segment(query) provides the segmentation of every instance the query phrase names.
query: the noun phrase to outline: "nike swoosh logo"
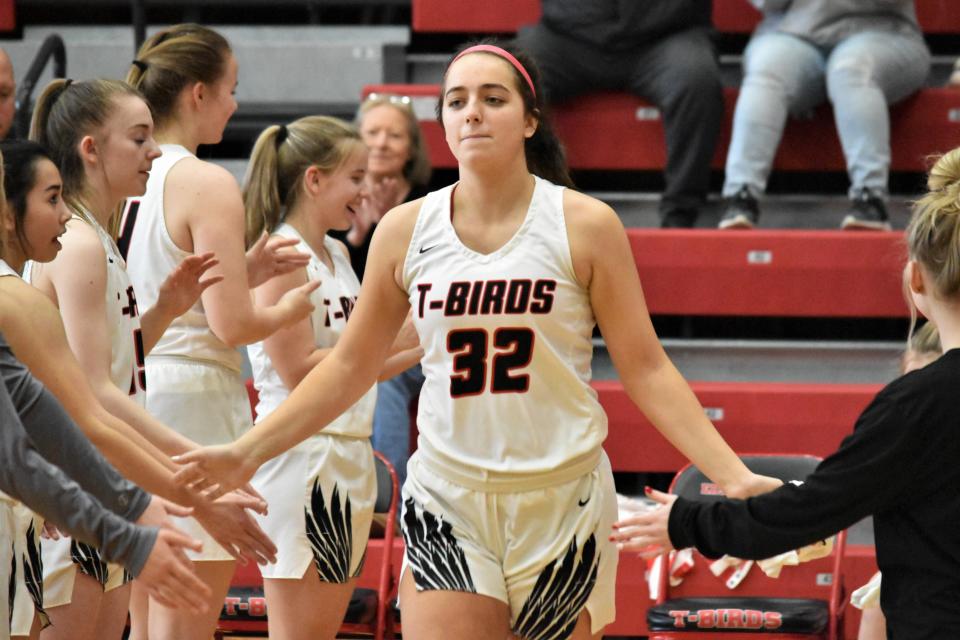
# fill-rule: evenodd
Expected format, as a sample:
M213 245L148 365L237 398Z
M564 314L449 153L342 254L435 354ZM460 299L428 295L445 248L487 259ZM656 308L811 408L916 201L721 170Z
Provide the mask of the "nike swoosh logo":
M578 500L578 506L582 507L586 505L590 501L591 497L587 496L586 500Z
M421 246L420 250L419 248L419 253L422 254L427 252L438 246L437 244L436 244L429 247L425 247Z

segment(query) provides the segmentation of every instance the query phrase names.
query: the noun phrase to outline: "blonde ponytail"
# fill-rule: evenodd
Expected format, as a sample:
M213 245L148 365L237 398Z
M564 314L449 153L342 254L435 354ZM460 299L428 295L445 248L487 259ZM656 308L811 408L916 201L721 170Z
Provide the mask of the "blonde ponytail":
M262 132L255 143L248 166L244 182L243 194L246 222L246 246L252 246L264 231L271 232L281 223L283 200L280 191L278 175L278 147L284 140L278 140L282 132L286 138L286 127L279 125L272 125Z
M144 99L137 90L124 82L106 79L96 79L74 82L70 80L55 79L46 86L37 101L31 127L30 138L46 148L55 165L59 168L63 182L63 199L75 212L84 209L82 202L86 191L84 166L78 150L80 140L104 125L115 107L117 98L128 95Z
M261 133L252 152L244 184L243 195L246 218L246 240L248 248L264 230L272 232L297 201L305 172L313 165L325 173L332 173L339 167L353 149L363 144L359 133L356 128L338 119L325 116L306 116L286 125L272 125Z
M221 78L226 71L231 49L226 39L216 31L200 25L187 23L172 26L156 33L144 42L131 65L126 78L127 82L141 91L152 109L157 126L161 127L174 118L179 95L184 88L196 82L211 85Z

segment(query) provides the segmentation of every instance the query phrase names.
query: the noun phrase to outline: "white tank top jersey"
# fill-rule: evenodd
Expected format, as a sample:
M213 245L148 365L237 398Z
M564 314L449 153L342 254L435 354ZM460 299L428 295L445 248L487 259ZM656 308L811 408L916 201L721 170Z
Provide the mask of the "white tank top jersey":
M144 367L144 353L137 296L126 269L126 265L111 235L87 212L73 215L73 220L89 225L95 230L103 248L106 260L106 317L111 347L111 382L142 406L145 402L146 378ZM24 268L24 280L32 282L33 261L28 261Z
M315 308L310 317L316 346L320 348L332 348L345 328L356 301L360 285L348 259L336 241L329 237L324 238L324 247L333 261L334 269L332 273L293 227L283 222L272 234L299 240L296 249L311 256L306 270L308 280L321 282L321 286L310 295ZM247 347L259 400L256 409L258 422L274 411L289 394L289 390L282 381L264 350L263 342L258 342ZM372 423L377 388L373 386L359 401L334 420L319 433L359 438L369 438L372 432Z
M595 321L587 290L575 278L562 205L563 188L538 178L526 217L514 236L495 252L481 255L463 245L452 224L452 196L455 185L430 194L423 201L405 259L403 274L416 328L425 352L422 365L426 381L420 393L418 419L420 452L424 460L440 472L468 486L561 481L590 472L599 462L602 444L607 434L607 419L591 386L592 333Z
M127 200L121 223L121 232L118 245L127 262L127 268L144 308L151 308L156 303L160 286L181 261L192 254L178 247L169 235L164 214L164 188L167 175L173 166L182 159L195 156L181 145L161 144L162 155L153 162L145 194L139 198L131 198ZM190 310L173 321L151 352L149 356L174 356L207 361L219 364L237 372L241 371L241 357L239 352L223 343L209 328L202 303L199 299Z
M20 278L20 276L10 265L0 258L0 277L11 276Z

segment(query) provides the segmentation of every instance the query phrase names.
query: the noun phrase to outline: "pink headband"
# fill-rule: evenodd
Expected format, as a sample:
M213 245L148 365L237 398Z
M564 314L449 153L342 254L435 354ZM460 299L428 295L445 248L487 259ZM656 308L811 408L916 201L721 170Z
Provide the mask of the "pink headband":
M526 82L532 93L534 98L536 98L536 92L531 78L526 70L516 57L507 51L495 45L480 44L467 48L455 57L451 64L462 57L468 54L478 52L484 52L491 53L508 61L520 74Z

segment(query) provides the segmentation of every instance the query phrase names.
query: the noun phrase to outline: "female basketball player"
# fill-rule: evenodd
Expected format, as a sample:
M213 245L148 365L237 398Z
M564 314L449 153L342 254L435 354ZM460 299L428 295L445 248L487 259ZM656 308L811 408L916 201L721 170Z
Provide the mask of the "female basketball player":
M255 289L257 304L272 305L287 292L311 280L322 283L313 294L315 310L311 317L248 347L259 399L256 412L259 420L269 416L316 363L328 355L346 325L360 288L345 246L327 235L328 230L346 230L363 200L368 151L356 130L337 119L315 116L264 130L253 149L244 190L248 241L259 237L266 230L277 236L296 239L300 250L312 257L307 267L271 280ZM376 495L374 461L369 440L376 392L371 388L358 402L324 430L264 465L252 483L271 506L269 514L260 521L278 547L278 563L262 569L271 636L291 640L336 638L364 556ZM405 368L422 356L411 328L409 351L397 353L386 366L385 376Z
M468 47L453 59L445 74L438 111L448 143L459 163L459 183L396 209L379 223L358 304L338 344L275 412L232 446L209 448L181 456L216 469L234 468L234 482L330 421L363 394L374 379L409 308L426 354L422 361L426 379L419 406L420 447L410 462L404 492L405 565L400 590L405 634L415 638L504 638L511 632L525 638L586 638L599 635L612 618L617 554L607 535L617 515L612 475L601 445L606 434L606 418L589 384L593 326L598 323L628 393L653 422L685 455L698 462L729 494L748 495L776 484L748 472L706 419L698 402L660 347L649 320L627 238L615 213L606 205L560 185L570 183L559 145L544 116L536 72L524 58L494 45Z
M652 496L667 507L620 523L625 529L612 537L626 548L639 550L651 545L684 547L695 546L707 555L729 554L743 558L764 558L821 539L873 514L878 565L883 575L880 601L890 638L951 638L960 624L960 540L957 525L960 520L960 465L956 384L960 371L960 250L960 149L954 149L937 160L928 178L929 193L917 202L906 232L909 258L904 272L913 314L919 311L938 329L944 353L938 360L901 377L886 386L860 416L852 434L842 443L839 450L824 460L802 486L787 485L772 493L745 501L723 501L706 505L652 491Z
M276 273L248 272L244 251L244 212L239 187L228 171L194 156L199 145L218 142L236 106L233 92L237 82L237 63L226 41L217 32L195 25L178 25L158 32L143 44L127 80L143 92L156 119L156 137L164 154L153 163L145 194L128 202L121 240L128 252L127 259L131 279L143 306L156 302L162 281L186 254L214 252L220 262L212 271L224 280L202 292L202 302L172 323L147 360L147 409L163 422L173 425L190 439L205 444L232 442L252 425L249 402L240 374L240 356L235 347L257 341L306 317L314 309L308 298L317 283L308 283L289 292L271 307L253 305L249 289ZM210 638L235 565L227 551L208 539L202 555L195 557L198 572L214 593L207 616L196 618L163 607L149 608L150 637ZM202 532L186 523L181 523L191 535L202 536ZM133 617L136 625L145 618L139 612Z
M191 307L204 289L219 281L215 277L201 283L200 276L215 263L211 254L186 257L161 289L163 295L143 315L142 329L136 296L109 228L115 226L114 214L127 196L143 194L149 169L160 152L152 137L152 121L147 105L134 89L120 82L100 80L72 83L63 80L51 83L37 101L33 135L47 146L63 171L63 196L73 215L62 238L63 250L51 263L32 262L24 275L59 306L71 346L105 409L136 428L167 453L179 453L197 445L158 423L143 409L143 395L146 384L142 361L171 321ZM52 638L119 637L125 624L129 592L122 569L105 565L96 550L64 537L44 545L45 601L55 626L43 634ZM229 528L256 532L268 548L269 544L250 516L230 504L200 503L195 514L216 533Z

